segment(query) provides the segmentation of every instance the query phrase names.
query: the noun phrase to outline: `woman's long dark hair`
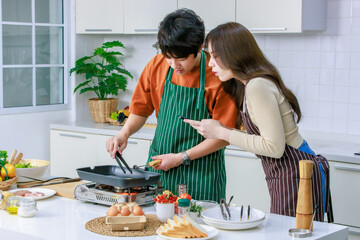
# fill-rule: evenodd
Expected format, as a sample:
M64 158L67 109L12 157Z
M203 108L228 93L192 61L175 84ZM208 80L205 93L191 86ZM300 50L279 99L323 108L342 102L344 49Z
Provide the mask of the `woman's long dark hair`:
M299 122L302 116L298 101L296 97L284 84L277 69L266 59L253 36L245 27L238 23L230 22L229 23L223 24L210 31L205 40L205 47L211 44L212 50L220 60L218 63L222 67L230 69L238 78L247 82L254 78L260 77L268 79L275 83L277 87L290 104L297 117L297 122ZM237 107L241 110L245 92L245 86L238 80L232 79L222 83L223 89L233 97ZM240 114L237 123L237 129L242 123L242 119Z

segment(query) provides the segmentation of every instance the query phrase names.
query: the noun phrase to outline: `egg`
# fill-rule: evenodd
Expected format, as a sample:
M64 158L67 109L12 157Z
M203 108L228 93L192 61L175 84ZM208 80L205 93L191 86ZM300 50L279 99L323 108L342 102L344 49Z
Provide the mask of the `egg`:
M123 216L129 216L131 213L129 207L125 206L124 205L121 209L120 214Z
M120 209L130 209L129 206L125 205L123 207L122 205Z
M135 216L140 216L144 215L144 213L141 207L139 206L134 206L133 213Z
M117 207L113 205L113 206L110 207L107 212L107 216L117 216L119 213L119 211Z

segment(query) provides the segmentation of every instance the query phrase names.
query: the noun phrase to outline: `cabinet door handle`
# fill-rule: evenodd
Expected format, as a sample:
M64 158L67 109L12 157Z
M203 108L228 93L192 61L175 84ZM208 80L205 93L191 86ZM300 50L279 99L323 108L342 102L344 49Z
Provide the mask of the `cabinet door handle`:
M349 171L360 172L360 167L352 166L338 165L334 165L334 167L335 169Z
M96 32L94 31L99 32L110 32L113 30L111 29L85 29L86 32Z
M76 135L68 134L60 133L59 136L67 137L78 138L82 139L86 139L86 136Z
M288 29L285 27L283 28L249 28L249 31L285 31Z
M134 29L135 32L156 32L159 30L157 29Z
M134 141L128 141L128 144L138 144L138 142Z
M241 157L257 159L256 155L252 153L244 151L228 150L226 148L225 153L225 155L230 156Z

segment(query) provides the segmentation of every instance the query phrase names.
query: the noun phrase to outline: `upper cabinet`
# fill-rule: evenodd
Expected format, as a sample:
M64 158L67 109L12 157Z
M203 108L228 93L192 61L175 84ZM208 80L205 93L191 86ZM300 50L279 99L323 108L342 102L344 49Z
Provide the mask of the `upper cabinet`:
M76 0L76 33L81 34L99 33L104 34L156 34L160 23L166 15L180 8L188 8L193 10L204 20L205 28L207 32L214 28L220 24L231 21L235 21L242 24L254 33L283 33L287 32L292 33L297 33L310 30L325 30L326 26L326 0L226 0L121 0Z
M124 0L76 0L76 33L84 33L88 34L91 33L102 34L104 33L109 34L124 33Z
M265 32L279 33L286 32L297 33L310 30L325 30L326 26L326 0L270 0L272 1L264 0L236 0L236 21L248 28L252 33L267 33Z
M177 0L124 0L124 33L131 33L129 34L138 33L157 33L159 24L167 14L171 13L177 9Z
M205 26L206 33L208 32L220 24L232 21L235 21L235 0L221 0L223 1L215 0L178 0L178 8L187 8L191 9L203 19Z

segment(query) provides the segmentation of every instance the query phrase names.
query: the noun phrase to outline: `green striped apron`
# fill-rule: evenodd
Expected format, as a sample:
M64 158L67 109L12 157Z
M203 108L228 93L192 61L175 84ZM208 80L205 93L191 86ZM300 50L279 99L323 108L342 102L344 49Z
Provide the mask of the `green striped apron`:
M180 116L190 119L198 120L210 118L206 105L204 95L205 87L206 60L205 55L202 51L201 54L199 88L190 88L176 85L171 82L173 68L169 67L165 82L160 108L158 113L157 126L152 144L149 151L149 156L148 162L153 160L149 157L154 156L171 153L178 153L189 149L204 141L204 137L199 134L190 125L183 122L179 117ZM150 170L161 174L161 183L164 188L176 194L177 184L188 184L188 192L195 200L211 200L219 202L220 198L225 198L226 181L226 177L224 157L224 148L215 152L192 161L187 166L181 165L167 171L150 169Z

